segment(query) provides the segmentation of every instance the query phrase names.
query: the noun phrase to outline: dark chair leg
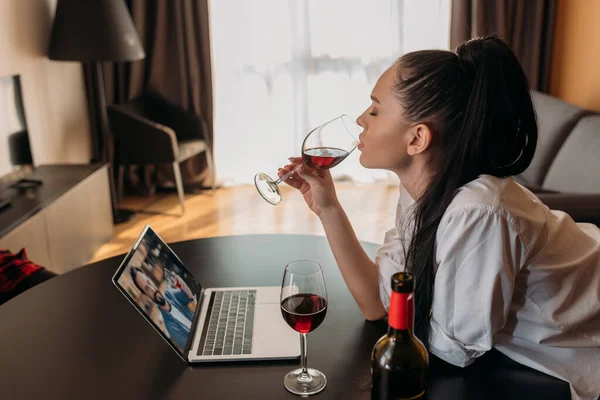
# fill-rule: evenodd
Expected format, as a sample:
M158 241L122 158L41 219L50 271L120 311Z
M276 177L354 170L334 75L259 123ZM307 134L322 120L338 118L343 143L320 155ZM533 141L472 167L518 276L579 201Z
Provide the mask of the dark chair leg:
M185 201L183 184L180 169L179 164L176 160L173 164L174 174L176 185L181 207L182 215L185 213L185 208L184 199Z

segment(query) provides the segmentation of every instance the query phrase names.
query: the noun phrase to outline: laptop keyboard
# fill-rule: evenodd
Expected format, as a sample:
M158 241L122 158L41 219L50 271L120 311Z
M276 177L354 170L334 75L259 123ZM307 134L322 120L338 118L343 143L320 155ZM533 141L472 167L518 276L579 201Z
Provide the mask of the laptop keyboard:
M256 295L256 290L236 290L232 291L219 291L213 292L214 299L208 322L208 327L204 344L201 354L205 356L218 355L234 355L251 354L252 350L252 341Z

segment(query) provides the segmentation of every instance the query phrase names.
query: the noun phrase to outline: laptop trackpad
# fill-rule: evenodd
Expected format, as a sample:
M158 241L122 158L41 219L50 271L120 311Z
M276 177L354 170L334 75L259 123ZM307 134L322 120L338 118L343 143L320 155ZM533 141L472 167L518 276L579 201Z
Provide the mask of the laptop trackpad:
M283 319L279 303L272 304L257 304L255 311L255 318L253 346L252 355L258 358L266 357L271 358L294 358L300 356L300 334L292 329Z

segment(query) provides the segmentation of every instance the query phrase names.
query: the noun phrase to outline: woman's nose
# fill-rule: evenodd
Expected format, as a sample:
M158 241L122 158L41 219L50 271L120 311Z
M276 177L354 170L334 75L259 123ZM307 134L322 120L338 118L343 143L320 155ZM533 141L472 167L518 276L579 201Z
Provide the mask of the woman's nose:
M365 129L365 127L362 121L362 116L363 118L364 113L362 114L357 118L356 123L361 127L364 129Z

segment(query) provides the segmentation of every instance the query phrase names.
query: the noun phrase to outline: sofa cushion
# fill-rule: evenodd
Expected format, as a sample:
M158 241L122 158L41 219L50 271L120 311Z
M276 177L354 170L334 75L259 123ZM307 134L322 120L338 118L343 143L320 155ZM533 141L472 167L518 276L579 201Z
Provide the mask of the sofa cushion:
M563 144L569 133L581 117L592 112L583 109L550 96L536 91L532 91L532 96L537 116L539 138L535 155L528 169L515 178L517 181L526 185L535 185L542 186L547 171L554 158Z
M574 193L589 193L600 194L600 115L591 115L583 118L579 121L564 143L550 167L543 184L543 189Z

